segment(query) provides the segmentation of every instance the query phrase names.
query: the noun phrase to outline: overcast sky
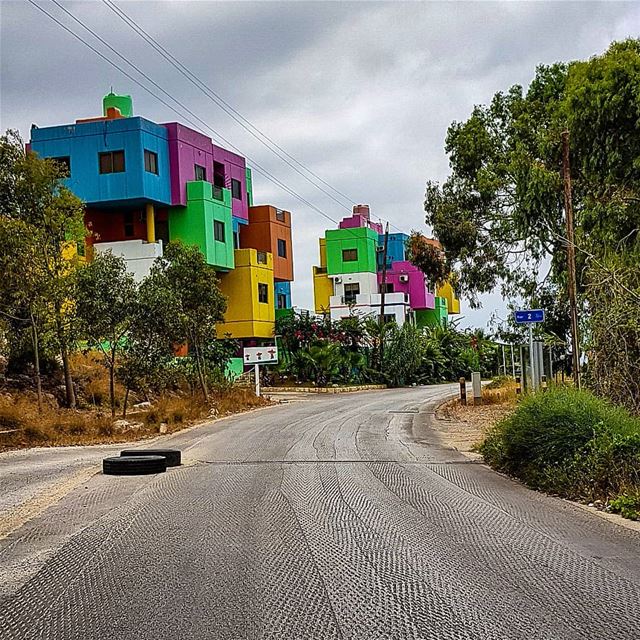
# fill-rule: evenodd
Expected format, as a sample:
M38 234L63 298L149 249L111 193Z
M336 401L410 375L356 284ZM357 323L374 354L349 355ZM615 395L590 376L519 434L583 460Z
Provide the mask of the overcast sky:
M474 105L488 102L494 93L517 83L527 86L537 64L588 57L604 51L611 41L640 34L640 3L468 3L154 2L119 2L128 14L217 93L298 160L355 202L369 203L373 213L405 231L424 229L423 200L426 179L444 180L449 166L442 147L448 124L467 117ZM187 120L154 98L25 1L0 1L1 46L0 127L18 129L27 138L31 122L45 127L99 114L102 96L109 90L133 95L135 113L158 122ZM70 11L216 131L309 202L336 220L348 213L266 149L175 70L101 2L63 2ZM292 211L295 267L294 305L312 307L311 265L318 263L317 239L332 223L254 170L255 204L268 203ZM486 296L482 310L472 312L462 300L463 325L483 326L495 310L503 314L504 305L499 295ZM101 50L107 51L49 0L34 0ZM199 128L225 147L217 136L200 124ZM107 54L119 65L127 67L111 53Z

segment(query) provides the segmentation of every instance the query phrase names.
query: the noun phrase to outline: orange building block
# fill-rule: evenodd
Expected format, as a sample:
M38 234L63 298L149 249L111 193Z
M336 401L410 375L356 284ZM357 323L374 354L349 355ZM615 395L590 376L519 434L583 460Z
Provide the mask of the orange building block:
M249 223L245 225L240 225L240 248L245 249L251 248L273 254L273 262L274 280L293 281L293 261L291 227L291 213L269 205L249 206Z

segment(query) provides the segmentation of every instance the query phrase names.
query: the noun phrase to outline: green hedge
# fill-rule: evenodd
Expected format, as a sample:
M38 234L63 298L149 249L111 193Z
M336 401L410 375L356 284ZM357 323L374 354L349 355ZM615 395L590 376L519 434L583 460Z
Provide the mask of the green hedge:
M640 508L640 421L621 408L613 406L588 392L566 387L552 387L546 392L524 397L513 414L500 422L491 430L479 448L486 462L495 468L518 478L532 487L573 499L591 501L613 501L613 510L621 503L625 505L625 515L633 517Z

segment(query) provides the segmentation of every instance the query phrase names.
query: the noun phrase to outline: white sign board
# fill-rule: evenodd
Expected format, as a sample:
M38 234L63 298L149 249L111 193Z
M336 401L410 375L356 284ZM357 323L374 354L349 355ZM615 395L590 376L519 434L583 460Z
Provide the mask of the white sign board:
M278 351L277 346L273 345L261 347L252 347L244 348L243 353L243 360L245 365L278 363Z

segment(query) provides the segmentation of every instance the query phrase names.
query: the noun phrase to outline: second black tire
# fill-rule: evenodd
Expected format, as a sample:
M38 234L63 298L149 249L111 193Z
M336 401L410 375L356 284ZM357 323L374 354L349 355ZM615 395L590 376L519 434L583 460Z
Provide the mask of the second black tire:
M134 450L124 450L119 454L122 456L161 456L165 457L167 467L180 466L181 464L181 451L176 449L136 449Z
M167 465L167 461L165 457L161 456L143 456L133 455L129 456L111 457L103 459L103 473L107 475L139 475L161 473L166 471Z

